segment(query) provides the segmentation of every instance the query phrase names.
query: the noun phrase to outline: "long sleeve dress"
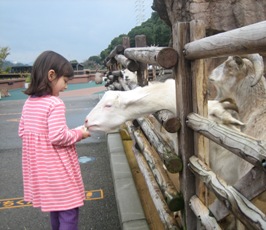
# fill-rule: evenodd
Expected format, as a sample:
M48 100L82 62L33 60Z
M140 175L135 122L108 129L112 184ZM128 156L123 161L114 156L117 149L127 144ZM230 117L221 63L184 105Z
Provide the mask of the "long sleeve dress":
M34 207L40 207L42 211L46 212L51 211L59 211L72 209L83 205L85 197L84 189L78 157L76 150L75 143L82 139L82 134L81 130L69 129L66 124L65 111L65 106L62 100L57 97L48 95L40 97L29 97L24 104L19 125L19 135L22 139L22 163L24 194L24 200L32 202Z

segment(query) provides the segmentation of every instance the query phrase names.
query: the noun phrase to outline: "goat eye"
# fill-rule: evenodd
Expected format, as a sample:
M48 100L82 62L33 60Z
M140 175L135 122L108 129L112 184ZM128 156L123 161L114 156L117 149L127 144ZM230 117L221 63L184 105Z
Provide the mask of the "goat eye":
M111 104L107 104L103 107L108 108L112 107L112 105Z

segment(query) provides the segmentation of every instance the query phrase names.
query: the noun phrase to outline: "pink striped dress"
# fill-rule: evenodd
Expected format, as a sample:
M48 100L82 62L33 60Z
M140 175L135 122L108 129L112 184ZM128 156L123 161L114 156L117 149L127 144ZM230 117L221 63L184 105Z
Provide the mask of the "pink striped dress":
M21 119L19 125L19 135L22 139L22 161L24 192L24 200L32 202L34 207L40 207L43 212L67 210L82 206L84 203L85 195L78 157L76 150L75 143L82 139L82 134L81 130L69 129L66 124L65 111L65 106L62 100L57 97L48 95L41 97L29 97L26 101L23 108Z

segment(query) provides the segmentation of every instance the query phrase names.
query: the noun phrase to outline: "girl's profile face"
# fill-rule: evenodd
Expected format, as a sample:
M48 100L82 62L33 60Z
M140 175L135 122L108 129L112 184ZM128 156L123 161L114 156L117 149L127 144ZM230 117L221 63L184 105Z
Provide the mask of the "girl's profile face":
M67 89L67 86L69 79L68 77L61 76L63 77L60 77L51 81L52 89L52 95L55 96L59 96L59 93L65 91L63 90Z

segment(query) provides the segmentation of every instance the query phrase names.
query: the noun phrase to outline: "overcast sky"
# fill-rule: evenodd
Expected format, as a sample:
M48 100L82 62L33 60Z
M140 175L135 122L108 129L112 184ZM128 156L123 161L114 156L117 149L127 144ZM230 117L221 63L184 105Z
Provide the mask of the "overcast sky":
M127 34L130 30L136 26L138 22L137 18L146 20L151 17L152 10L151 8L153 0L0 0L0 47L4 47L8 46L10 49L10 54L6 59L13 62L32 63L40 53L46 50L53 50L63 55L69 60L76 60L81 63L91 56L95 55L99 55L101 51L107 48L112 39L122 34ZM143 12L138 10L140 5L144 5Z

